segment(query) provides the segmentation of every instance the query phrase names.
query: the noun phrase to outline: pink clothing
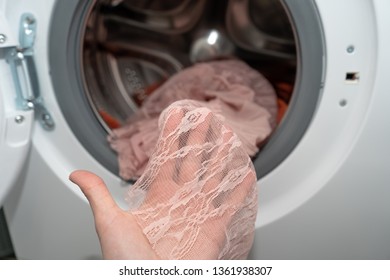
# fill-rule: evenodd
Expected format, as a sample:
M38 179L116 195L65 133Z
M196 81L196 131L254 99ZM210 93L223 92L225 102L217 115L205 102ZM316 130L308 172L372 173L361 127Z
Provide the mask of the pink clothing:
M140 109L128 120L127 124L120 128L114 130L108 138L112 148L117 152L120 170L120 176L125 179L135 179L142 175L147 163L155 148L160 131L159 120L160 114L173 102L186 99L193 100L212 111L224 124L232 129L238 136L249 156L254 156L258 151L258 147L269 135L276 124L277 108L277 100L275 92L270 83L258 72L240 60L224 60L197 64L181 71L169 79L148 98Z
M159 121L160 131L156 145L143 174L129 189L126 198L131 213L157 256L162 259L246 259L253 244L256 217L258 206L256 174L251 160L244 150L243 145L236 134L228 127L209 109L204 107L204 102L191 100L182 100L175 102L162 112Z

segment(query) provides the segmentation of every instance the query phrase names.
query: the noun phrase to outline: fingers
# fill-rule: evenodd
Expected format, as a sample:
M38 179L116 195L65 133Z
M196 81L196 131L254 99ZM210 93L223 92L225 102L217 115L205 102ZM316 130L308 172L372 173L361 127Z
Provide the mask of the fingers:
M206 220L199 230L199 239L195 242L202 243L198 246L205 246L204 257L212 259L219 258L219 253L227 246L234 251L237 249L245 254L249 252L253 237L253 231L256 215L251 213L256 213L256 203L250 203L257 200L257 196L255 190L255 177L252 172L248 172L240 183L229 193L216 198L217 201L213 201L214 206L218 206L214 211L219 214ZM233 248L238 245L240 247ZM205 254L209 251L209 255Z
M183 110L181 108L169 107L161 113L161 115L159 119L159 126L161 129L162 137L160 138L164 139L174 135L183 118L184 114Z
M200 175L199 172L202 167L202 163L209 160L211 151L210 145L214 146L215 139L207 139L210 132L215 128L210 126L213 117L210 111L204 108L198 108L188 112L185 116L186 120L185 121L187 126L191 126L191 129L185 134L186 138L181 148L184 156L180 158L176 161L177 167L178 182L181 184L187 183Z
M206 177L209 180L207 180L203 191L207 193L221 187L219 186L223 181L224 177L228 174L229 170L235 169L236 167L241 165L243 161L234 161L237 160L233 157L234 153L229 150L232 148L232 144L233 132L219 124L218 131L214 131L215 135L216 133L220 139L218 145L215 145L215 148L212 154L209 153L209 160ZM216 120L213 122L218 123Z
M93 173L88 171L78 170L70 173L69 179L74 183L79 186L81 190L84 194L89 202L93 212L95 219L105 215L108 220L110 215L116 215L120 208L116 204L102 179Z
M179 148L179 143L178 138L179 133L178 130L180 126L184 113L180 108L169 108L168 110L164 111L160 119L162 130L157 145L157 149L156 154L152 155L153 159L159 157L164 157L167 161L162 164L160 171L162 173L163 177L167 177L171 178L174 174L175 166L174 162L170 159L172 155L176 153Z

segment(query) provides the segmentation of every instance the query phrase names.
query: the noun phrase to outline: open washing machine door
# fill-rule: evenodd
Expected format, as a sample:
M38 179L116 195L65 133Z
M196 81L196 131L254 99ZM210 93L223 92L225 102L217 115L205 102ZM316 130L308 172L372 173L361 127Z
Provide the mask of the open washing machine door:
M0 99L0 177L2 180L0 187L0 206L2 206L5 198L19 176L23 169L30 146L32 126L34 118L34 111L39 112L42 122L47 124L46 129L52 129L53 125L50 115L44 108L43 101L39 94L39 89L35 75L33 55L33 47L35 36L36 23L31 14L24 14L20 20L19 41L14 35L3 15L0 15L0 90L1 94Z

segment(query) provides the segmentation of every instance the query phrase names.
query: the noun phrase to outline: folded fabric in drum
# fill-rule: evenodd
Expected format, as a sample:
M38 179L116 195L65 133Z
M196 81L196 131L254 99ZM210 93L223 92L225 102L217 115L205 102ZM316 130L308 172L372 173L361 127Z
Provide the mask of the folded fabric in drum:
M264 76L240 60L231 59L225 60L200 63L181 71L170 78L149 97L135 114L131 116L126 124L120 128L113 130L108 139L112 148L117 152L120 171L120 176L124 179L135 179L141 176L156 145L159 133L159 117L163 110L175 101L187 99L198 101L198 105L209 109L227 126L231 128L238 136L245 150L249 156L254 156L258 151L258 147L269 135L276 124L276 119L278 111L276 94L274 89Z

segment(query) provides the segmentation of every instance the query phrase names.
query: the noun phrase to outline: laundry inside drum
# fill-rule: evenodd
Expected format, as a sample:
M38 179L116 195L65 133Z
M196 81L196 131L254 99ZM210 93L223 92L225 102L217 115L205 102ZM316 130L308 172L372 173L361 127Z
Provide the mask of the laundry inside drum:
M293 27L283 6L279 1L269 0L233 0L227 1L181 0L159 1L155 0L113 1L97 1L89 15L84 37L83 50L83 61L86 94L97 119L109 135L116 129L124 126L140 109L147 100L168 80L174 75L199 63L225 60L234 58L243 62L263 75L276 91L277 116L274 131L284 119L292 96L297 69L296 43L294 37ZM260 149L264 145L268 142L262 141Z

